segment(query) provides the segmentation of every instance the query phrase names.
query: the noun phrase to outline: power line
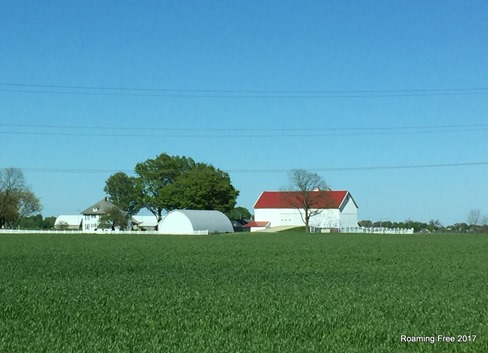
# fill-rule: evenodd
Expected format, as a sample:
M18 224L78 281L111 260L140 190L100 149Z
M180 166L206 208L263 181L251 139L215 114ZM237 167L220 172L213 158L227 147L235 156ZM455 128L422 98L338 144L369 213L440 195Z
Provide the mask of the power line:
M0 82L0 85L6 86L27 87L55 88L76 89L108 90L137 91L159 91L182 92L201 92L224 93L352 93L359 93L400 92L421 92L444 91L460 91L483 90L488 90L488 88L483 87L471 88L445 88L423 89L400 89L378 90L238 90L194 89L152 88L138 88L97 86L81 86L59 85L27 84Z
M244 129L234 128L195 128L155 127L151 128L137 127L130 128L125 127L67 125L18 124L0 124L0 128L5 127L10 129L0 132L3 135L74 136L140 138L162 137L167 138L255 138L285 137L290 138L336 136L365 136L427 134L471 132L482 132L488 130L488 124L429 125L424 126L374 127L354 127L342 128L338 127L328 128L248 128ZM79 130L89 130L89 132L83 132ZM21 130L9 130L12 128Z
M192 89L158 88L120 87L66 85L28 84L0 82L0 86L8 87L0 89L0 92L19 93L71 94L78 95L117 96L167 97L170 98L373 98L396 97L435 96L468 95L480 95L488 94L488 88L483 87L463 88L406 89L368 90L258 90L230 89L226 90L212 89Z
M302 132L319 131L323 132L346 131L361 131L384 130L410 130L433 129L438 129L442 130L446 129L479 128L488 128L488 124L452 124L448 125L417 125L395 126L346 127L340 127L288 128L279 127L277 128L260 128L246 127L245 131L277 131L294 132L298 131ZM135 126L131 127L111 126L98 126L76 125L37 124L24 124L0 123L0 127L29 128L54 129L87 129L91 130L95 129L99 130L142 131L199 131L237 132L242 133L243 128L200 128L160 127L141 127Z
M295 133L269 133L265 134L249 133L244 132L231 134L170 134L133 134L87 133L65 132L31 132L9 131L0 131L0 135L4 135L57 136L92 137L134 138L220 138L222 139L227 138L238 139L249 138L293 138L316 137L334 137L357 136L382 136L401 135L424 134L452 133L471 132L480 132L487 131L488 128L481 129L479 128L471 128L469 129L443 130L409 131L395 131L387 132L383 131L371 132L358 132L328 133L323 132Z
M15 93L30 93L47 94L70 95L104 96L147 97L174 98L209 98L254 99L320 99L349 98L384 98L407 97L447 96L474 95L484 95L488 94L488 91L455 92L447 93L423 93L401 94L336 94L296 95L287 94L279 95L261 95L240 95L230 94L226 95L208 94L155 94L133 93L111 93L91 92L69 91L52 91L30 90L16 90L0 89L0 92Z
M341 167L319 168L312 168L307 170L317 172L336 172L359 171L389 170L410 169L423 169L442 168L463 167L486 166L488 165L488 161L486 162L470 162L452 163L430 164L402 165L367 166L359 167ZM134 172L131 170L99 169L80 169L58 168L18 168L27 173L60 173L83 174L110 174L120 172L129 173L129 174ZM227 173L238 174L251 174L274 173L284 173L294 168L288 169L238 169L222 170Z
M421 93L425 92L429 93L436 92L455 92L478 91L488 91L488 87L464 88L444 88L422 89L398 89L376 90L228 90L206 89L185 89L163 88L110 87L104 86L81 86L59 85L28 84L0 82L0 86L5 86L26 87L74 89L99 90L124 91L140 91L163 92L178 92L201 93L251 93L292 94L303 93L307 94L324 93Z

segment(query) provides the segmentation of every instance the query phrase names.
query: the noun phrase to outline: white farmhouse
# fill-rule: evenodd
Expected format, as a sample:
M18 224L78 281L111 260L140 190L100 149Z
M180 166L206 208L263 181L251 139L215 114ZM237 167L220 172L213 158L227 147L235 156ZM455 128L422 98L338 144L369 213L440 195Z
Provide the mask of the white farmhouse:
M259 197L254 206L254 219L259 222L268 224L268 227L291 226L302 226L305 224L303 218L304 212L304 208L296 205L303 204L303 197L300 192L288 191L264 191ZM351 194L347 191L316 190L311 193L318 193L314 195L315 199L314 209L322 211L310 219L310 226L325 229L332 229L337 230L358 227L357 213L358 207Z
M105 198L82 211L81 215L62 215L58 216L55 222L55 229L74 230L79 230L90 233L101 231L100 227L101 217L109 212L113 208L119 208L106 198ZM155 216L148 216L140 215L140 216L131 216L129 226L137 230L155 230L158 223ZM124 211L120 210L120 211L125 213Z
M104 198L93 205L82 211L83 219L83 232L89 232L96 231L98 228L101 220L101 216L107 213L112 208L116 206L106 198Z

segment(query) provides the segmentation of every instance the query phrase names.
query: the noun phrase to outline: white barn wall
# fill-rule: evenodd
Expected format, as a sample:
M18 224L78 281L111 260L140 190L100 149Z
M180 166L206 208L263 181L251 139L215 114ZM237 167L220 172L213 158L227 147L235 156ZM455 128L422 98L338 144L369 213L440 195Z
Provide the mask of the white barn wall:
M255 209L255 219L258 221L269 221L271 227L282 226L304 226L305 224L299 210L295 208L291 208L289 209ZM310 220L310 225L317 227L330 228L339 228L339 210L335 209L324 209L317 215L313 216Z
M322 228L339 228L340 211L337 209L324 209L318 214L312 217L310 221L310 226Z
M254 218L257 221L269 221L271 227L291 225L295 225L299 226L304 224L297 209L293 208L288 209L255 209L255 213Z
M358 227L358 215L357 208L351 200L349 199L347 203L345 205L340 215L340 227Z

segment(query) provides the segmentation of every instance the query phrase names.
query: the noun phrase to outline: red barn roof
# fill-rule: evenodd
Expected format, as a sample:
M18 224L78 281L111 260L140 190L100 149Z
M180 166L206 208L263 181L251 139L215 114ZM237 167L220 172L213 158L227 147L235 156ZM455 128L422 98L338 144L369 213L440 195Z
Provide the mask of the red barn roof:
M301 192L289 191L282 191L278 192L270 191L265 191L259 197L254 206L255 209L276 208L276 209L285 208L295 208L295 205L303 202L303 196ZM320 190L311 192L313 203L312 208L336 209L341 207L350 197L355 204L356 204L350 195L348 191L325 191Z

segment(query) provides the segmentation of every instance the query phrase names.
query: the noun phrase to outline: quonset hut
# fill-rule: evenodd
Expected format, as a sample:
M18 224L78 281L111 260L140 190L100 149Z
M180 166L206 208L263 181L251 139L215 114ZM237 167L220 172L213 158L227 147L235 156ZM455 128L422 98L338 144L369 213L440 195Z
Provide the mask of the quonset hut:
M159 223L158 232L162 234L200 234L223 233L233 233L233 227L228 217L220 211L210 210L173 210L167 214L165 218Z

